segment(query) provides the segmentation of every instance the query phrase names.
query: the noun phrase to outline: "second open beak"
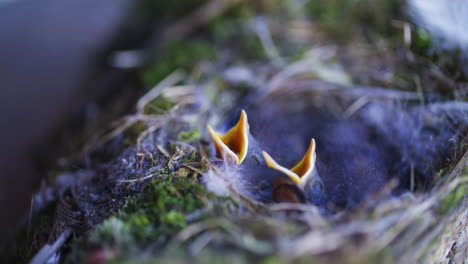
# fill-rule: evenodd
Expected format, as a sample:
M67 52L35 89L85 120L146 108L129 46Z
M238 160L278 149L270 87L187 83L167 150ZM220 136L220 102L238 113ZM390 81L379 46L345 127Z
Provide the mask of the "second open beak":
M311 138L311 142L307 151L299 163L295 165L292 169L288 169L280 165L267 153L263 150L263 155L266 162L269 167L285 174L296 184L302 189L307 182L313 175L313 171L315 167L316 158L315 147L315 140Z

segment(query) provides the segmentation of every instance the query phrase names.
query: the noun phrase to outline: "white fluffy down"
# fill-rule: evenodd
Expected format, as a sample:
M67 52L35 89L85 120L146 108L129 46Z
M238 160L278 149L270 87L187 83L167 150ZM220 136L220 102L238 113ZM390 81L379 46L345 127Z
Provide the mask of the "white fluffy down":
M221 176L216 174L213 170L209 169L204 175L203 174L202 181L206 189L210 192L214 193L219 196L228 196L229 194L229 182Z
M242 178L239 169L235 166L224 164L222 166L218 167L219 171L217 172L211 169L204 174L202 178L202 182L207 190L214 193L219 196L230 196L230 190L233 190L238 193L244 193L246 188L243 188Z

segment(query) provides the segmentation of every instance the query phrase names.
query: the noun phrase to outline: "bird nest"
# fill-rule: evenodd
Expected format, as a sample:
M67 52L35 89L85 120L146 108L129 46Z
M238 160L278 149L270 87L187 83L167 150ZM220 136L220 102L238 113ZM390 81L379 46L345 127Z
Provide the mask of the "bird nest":
M237 177L213 162L213 156L210 152L210 139L204 125L223 123L227 113L234 111L231 105L222 103L222 97L233 98L260 98L254 89L245 97L237 96L238 90L221 90L215 81L207 78L201 83L192 82L187 76L177 70L138 101L136 113L123 118L114 129L100 137L92 146L121 144L127 138L121 134L138 127L135 143L113 160L92 170L59 175L57 182L68 182L59 188L60 197L53 232L57 239L92 228L80 239L72 243L72 250L66 259L72 263L99 259L129 261L187 261L193 258L202 261L221 261L225 259L242 262L263 261L285 262L308 261L324 261L332 263L393 262L442 261L448 258L458 262L466 256L466 246L463 242L467 216L465 195L468 181L466 167L468 160L466 149L467 107L464 103L453 102L425 104L423 112L428 115L443 115L458 130L457 146L450 151L450 160L436 170L441 172L422 187L423 181L414 172L409 174L410 191L394 193L399 185L399 179L391 179L355 207L324 213L314 204L262 203L243 193L231 178ZM299 78L285 74L289 68L272 76L266 87L267 92L264 96L301 91L311 95L310 104L325 102L346 118L358 114L365 105L374 102L387 105L419 105L419 94L387 89L341 85L315 79ZM208 189L220 193L222 197L206 191L203 185L209 176L212 184L223 186ZM210 92L216 100L208 100ZM434 121L426 116L425 122Z
M467 162L468 105L464 102L448 101L436 93L426 93L352 84L353 69L348 73L336 62L337 52L336 46L319 45L312 48L298 60L287 62L278 56L265 20L258 19L248 26L257 34L268 60L227 65L236 55L228 54L217 61L200 61L189 71L177 70L168 75L137 101L135 112L122 118L84 147L85 161L104 155L113 157L103 162L93 162L84 169L60 173L52 186L41 191L35 199L35 210L43 209L48 202L57 200L52 225L47 232L48 246L42 248L33 259L33 264L60 257L69 263L100 263L112 260L120 262L228 262L296 263L316 261L331 263L367 263L464 262L468 253L466 232L468 215L466 194L468 179ZM233 178L240 175L231 173L215 161L211 139L206 129L207 124L218 127L237 111L263 100L274 98L278 100L289 94L297 94L310 105L324 109L338 119L369 118L377 129L393 129L423 134L421 127L435 129L433 136L448 133L453 136L436 148L444 149L443 159L423 158L435 155L430 148L411 149L420 159L405 169L406 178L398 177L388 179L360 202L344 208L333 208L326 211L311 203L264 203L244 193ZM402 127L395 124L385 126L377 121L385 121L386 111L392 112L392 118L406 118L419 127ZM345 54L356 59L356 68L362 67L362 60L373 63L376 58L363 56L363 50L357 49ZM370 107L383 115L380 120L365 114ZM396 150L404 159L408 152ZM422 166L424 161L436 163ZM391 136L394 131L387 131L385 135ZM388 58L380 58L384 65ZM400 189L404 180L405 190Z

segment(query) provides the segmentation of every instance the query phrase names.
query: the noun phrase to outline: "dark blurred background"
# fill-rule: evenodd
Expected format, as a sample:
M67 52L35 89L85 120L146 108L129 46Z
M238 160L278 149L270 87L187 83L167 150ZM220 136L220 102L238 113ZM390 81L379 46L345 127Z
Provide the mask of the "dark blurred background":
M102 72L109 72L102 60L110 48L113 39L117 38L118 29L124 25L130 8L128 0L88 0L72 1L54 0L32 1L0 1L0 144L0 233L13 230L29 207L33 190L37 187L43 175L38 160L45 161L54 149L67 143L51 137L54 131L72 117L79 117L85 110L90 98L96 98L110 92L111 82L106 85L96 85ZM49 147L43 148L46 141Z

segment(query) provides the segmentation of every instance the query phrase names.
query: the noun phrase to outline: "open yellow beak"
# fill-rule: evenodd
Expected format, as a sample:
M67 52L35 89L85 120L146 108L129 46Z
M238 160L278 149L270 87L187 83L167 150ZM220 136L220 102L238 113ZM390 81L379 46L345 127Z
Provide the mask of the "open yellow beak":
M249 128L247 116L246 112L242 110L238 123L223 135L220 134L214 131L211 126L207 125L207 128L211 136L215 146L216 151L218 156L226 160L231 160L240 165L245 158L247 154L248 146L248 140Z
M291 169L288 169L278 164L269 154L264 151L262 152L265 160L268 166L269 167L285 174L296 184L300 187L303 188L305 184L308 180L313 175L313 171L315 167L316 158L315 147L315 140L311 138L311 142L307 151L300 162Z

